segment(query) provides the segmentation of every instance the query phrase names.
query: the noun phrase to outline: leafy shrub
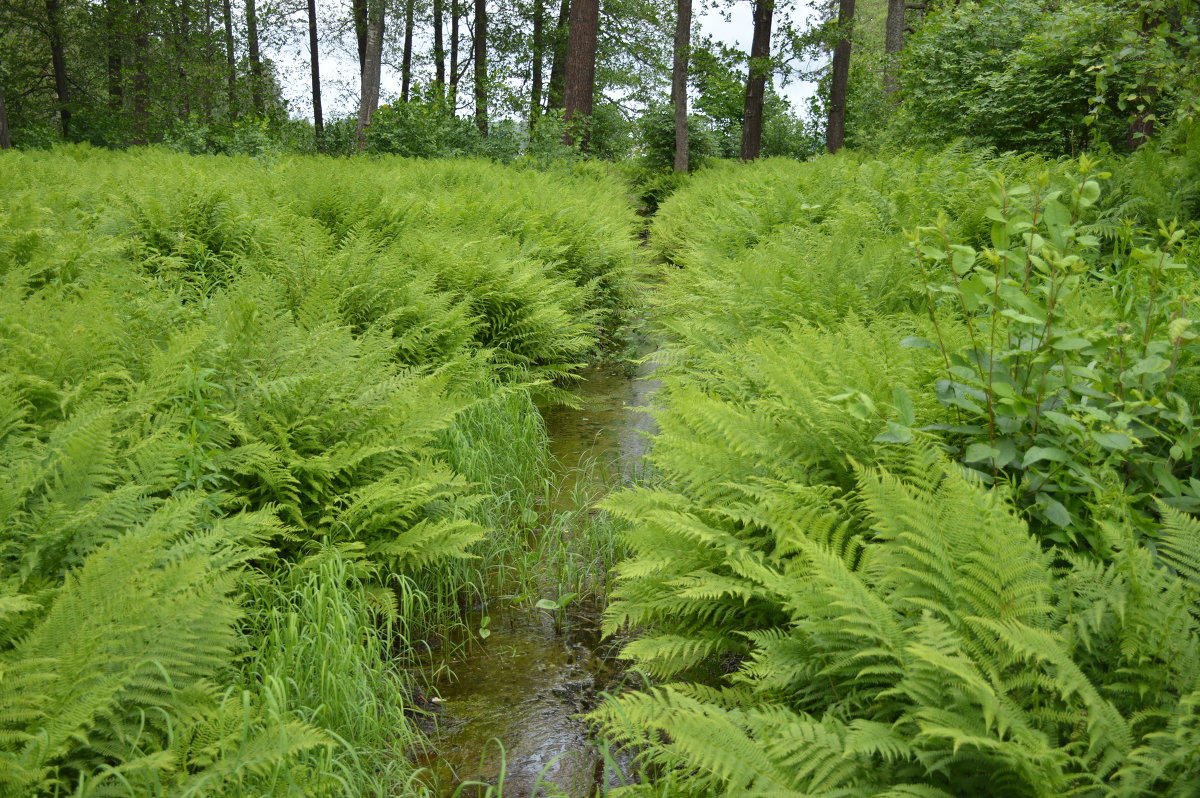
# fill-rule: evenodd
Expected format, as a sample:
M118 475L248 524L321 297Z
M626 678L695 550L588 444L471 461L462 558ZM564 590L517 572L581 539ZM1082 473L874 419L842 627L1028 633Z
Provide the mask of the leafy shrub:
M1196 437L1190 407L1196 398L1173 390L1195 366L1195 337L1187 306L1195 283L1184 229L1160 224L1161 241L1135 246L1107 269L1100 268L1100 241L1085 225L1087 211L1100 198L1101 188L1085 159L1082 174L1065 189L1052 190L1048 173L1032 186L994 183L991 193L992 246L979 251L951 241L943 227L919 230L915 245L932 313L938 304L957 305L969 329L971 344L958 352L941 348L948 372L937 388L940 400L955 411L955 423L943 426L963 461L997 478L1006 477L1052 540L1098 548L1103 537L1088 520L1091 507L1111 499L1118 473L1132 508L1142 515L1151 508L1151 495L1194 513L1200 506L1192 450ZM948 269L952 281L940 282Z

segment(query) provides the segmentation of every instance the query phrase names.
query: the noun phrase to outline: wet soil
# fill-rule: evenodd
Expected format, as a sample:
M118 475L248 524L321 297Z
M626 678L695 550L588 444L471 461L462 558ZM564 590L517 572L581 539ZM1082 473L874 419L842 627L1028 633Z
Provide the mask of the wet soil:
M553 613L536 609L491 607L487 610L489 637L452 665L456 680L439 688L441 700L437 714L436 752L427 763L447 795L483 795L487 785L500 786L502 796L514 798L560 795L585 798L611 777L580 716L595 706L597 694L611 687L620 675L612 644L604 644L599 633L599 606L572 604L556 628ZM549 512L568 512L588 507L610 489L638 474L653 425L651 417L641 410L659 384L649 376L654 366L644 365L633 376L617 366L595 366L583 371L576 392L581 406L576 409L561 407L544 411L557 484ZM482 609L469 622L478 629L485 614Z

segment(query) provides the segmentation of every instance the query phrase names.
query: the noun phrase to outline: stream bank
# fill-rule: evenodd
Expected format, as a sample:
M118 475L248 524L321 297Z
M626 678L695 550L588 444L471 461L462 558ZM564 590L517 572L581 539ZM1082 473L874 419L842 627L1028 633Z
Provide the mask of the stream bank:
M484 639L464 648L470 653L451 664L455 681L438 686L441 701L431 737L435 751L425 763L446 795L484 795L490 785L505 797L564 795L573 798L589 797L612 776L579 715L593 708L597 695L613 686L621 676L614 644L601 640L600 617L603 607L595 602L566 600L547 575L550 565L542 561L533 563L544 603L563 602L563 608L537 609L526 595L508 604L502 599L477 609L468 620L468 629L485 631ZM575 391L580 406L544 409L554 480L540 523L525 544L534 552L548 549L538 535L560 535L558 551L579 560L582 567L596 569L596 558L585 550L592 542L581 528L596 521L593 505L610 490L637 477L654 423L643 409L659 385L651 376L655 364L642 364L633 375L616 365L605 364L582 369Z

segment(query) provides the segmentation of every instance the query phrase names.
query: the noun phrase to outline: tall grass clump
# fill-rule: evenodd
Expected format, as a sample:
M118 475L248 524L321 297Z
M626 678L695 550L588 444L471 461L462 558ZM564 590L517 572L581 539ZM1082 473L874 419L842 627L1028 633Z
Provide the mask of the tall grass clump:
M574 368L608 344L623 316L636 254L633 217L616 185L599 176L518 172L486 163L335 163L317 159L194 158L152 150L117 154L78 148L0 156L0 673L0 795L380 795L419 792L406 759L421 743L404 709L417 710L417 688L400 668L414 663L425 639L459 623L461 608L485 594L516 529L517 506L538 491L545 469L544 433L535 403L564 397Z
M650 303L650 322L663 340L657 435L649 459L657 481L610 496L603 505L624 523L631 557L619 566L606 629L629 637L623 653L649 681L602 704L592 717L605 733L639 757L650 783L626 788L630 794L737 795L1190 795L1196 792L1200 546L1193 464L1197 219L1153 220L1158 196L1166 213L1189 207L1184 184L1147 189L1138 165L1157 162L1149 152L1126 161L1076 163L954 150L877 158L845 153L803 164L765 162L703 171L663 203L651 240L667 274ZM1189 172L1179 152L1162 154L1177 175Z

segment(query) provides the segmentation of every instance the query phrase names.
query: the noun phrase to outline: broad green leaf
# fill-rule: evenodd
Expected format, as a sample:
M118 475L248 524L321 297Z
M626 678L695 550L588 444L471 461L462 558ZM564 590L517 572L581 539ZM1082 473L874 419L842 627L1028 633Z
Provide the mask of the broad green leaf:
M1022 464L1026 468L1038 462L1045 460L1059 462L1063 462L1069 459L1069 455L1064 451L1056 447L1036 446L1032 446L1026 452Z
M1085 338L1074 336L1065 336L1060 338L1056 338L1051 341L1051 347L1058 350L1065 351L1077 351L1086 348L1091 345L1091 341Z
M1132 438L1127 434L1116 432L1095 432L1091 435L1095 441L1103 447L1110 450L1123 451L1129 449L1132 444Z
M888 443L909 443L913 438L912 430L908 427L889 421L887 424L887 431L877 436L873 439L875 442Z
M1071 515L1065 506L1058 501L1044 494L1042 496L1043 510L1047 519L1056 525L1062 528L1068 527L1071 522Z
M964 455L964 461L970 463L976 463L994 460L1000 453L997 449L988 444L980 443L974 443L969 445Z

